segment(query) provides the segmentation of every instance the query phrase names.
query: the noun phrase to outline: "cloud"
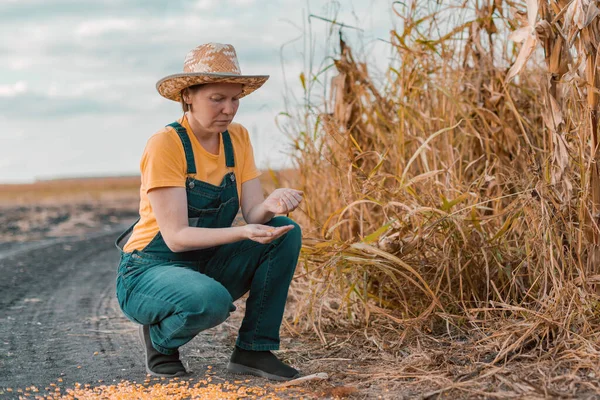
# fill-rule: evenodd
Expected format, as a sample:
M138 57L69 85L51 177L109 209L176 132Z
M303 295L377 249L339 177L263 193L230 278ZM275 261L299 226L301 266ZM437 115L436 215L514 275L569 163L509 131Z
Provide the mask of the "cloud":
M199 0L194 4L194 9L198 11L206 11L210 10L217 4L217 0Z
M27 83L23 81L19 81L13 84L4 85L0 85L0 97L14 97L24 93L27 91Z
M161 0L129 0L125 2L121 0L106 0L102 1L84 0L20 0L8 2L0 1L0 14L4 20L8 21L16 19L20 21L46 21L50 19L74 17L80 18L91 15L96 16L131 16L164 15L175 12L179 13L191 10L196 0L180 0L172 2Z
M8 60L7 61L6 66L11 70L18 71L27 69L33 66L33 61L24 57L14 57Z
M125 33L134 31L139 28L138 21L131 19L108 18L106 19L101 19L85 21L79 24L75 29L75 34L80 36L83 38L87 38L93 36L100 36L110 32Z

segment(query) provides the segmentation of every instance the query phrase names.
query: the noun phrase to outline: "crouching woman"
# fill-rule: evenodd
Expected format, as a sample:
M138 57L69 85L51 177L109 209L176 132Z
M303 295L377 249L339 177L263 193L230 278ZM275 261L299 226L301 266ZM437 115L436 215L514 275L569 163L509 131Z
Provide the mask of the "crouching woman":
M122 255L117 276L117 297L123 314L140 325L139 334L145 354L147 373L156 376L174 377L186 374L178 349L202 331L223 323L235 308L233 302L249 291L245 314L227 369L235 373L252 374L276 380L288 380L298 376L298 371L279 360L271 351L279 348L279 332L289 287L296 266L301 245L301 229L290 218L275 215L292 212L302 200L302 192L292 189L277 189L264 199L248 133L245 128L233 121L241 98L259 88L269 77L241 75L233 46L209 43L192 50L185 60L183 73L168 76L158 82L157 89L162 96L181 103L184 110L182 118L162 129L149 139L141 159L140 219L116 241ZM247 225L231 227L240 206Z

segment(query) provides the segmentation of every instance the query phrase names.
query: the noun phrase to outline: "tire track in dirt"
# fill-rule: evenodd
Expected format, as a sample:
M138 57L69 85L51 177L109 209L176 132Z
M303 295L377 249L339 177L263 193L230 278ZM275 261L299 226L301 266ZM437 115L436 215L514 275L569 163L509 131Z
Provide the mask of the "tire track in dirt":
M115 283L118 253L113 244L118 231L77 239L64 240L25 246L21 250L12 248L9 253L0 256L0 387L22 387L34 385L42 388L62 377L61 386L72 386L75 382L97 384L99 380L110 383L124 379L142 381L145 376L141 356L136 339L136 327L121 315L115 296Z
M137 337L137 325L126 319L120 311L115 294L116 272L119 254L113 243L122 228L112 231L79 238L56 239L10 247L0 252L0 387L21 388L35 386L42 390L51 383L63 388L73 387L76 382L93 386L117 383L123 380L141 383L146 378L141 349ZM216 374L215 381L241 379L228 373L225 368L229 355L233 348L237 330L243 316L243 302L238 302L238 310L222 325L201 333L182 349L182 361L192 373L190 377L203 377L209 365ZM252 382L262 382L263 378L251 378Z

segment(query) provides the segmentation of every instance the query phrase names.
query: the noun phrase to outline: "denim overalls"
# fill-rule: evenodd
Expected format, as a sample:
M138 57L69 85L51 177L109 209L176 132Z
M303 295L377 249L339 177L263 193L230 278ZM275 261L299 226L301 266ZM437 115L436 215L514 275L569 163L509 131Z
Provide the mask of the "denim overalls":
M150 334L154 348L165 354L171 354L201 331L222 323L235 308L232 302L250 290L246 305L246 312L239 333L236 345L247 350L275 350L279 348L279 332L289 286L296 266L301 245L301 229L290 218L279 216L264 224L275 227L293 224L295 228L269 244L245 240L204 249L175 253L170 250L159 232L143 250L127 253L122 250L122 246L130 235L135 223L117 239L116 244L121 253L116 283L117 298L122 311L131 321L150 326ZM176 122L169 125L175 129L183 144L187 166L186 189L189 226L206 228L229 228L240 208L234 171L235 164L233 147L228 130L222 133L226 165L230 169L219 186L194 179L196 165L189 136L185 128Z

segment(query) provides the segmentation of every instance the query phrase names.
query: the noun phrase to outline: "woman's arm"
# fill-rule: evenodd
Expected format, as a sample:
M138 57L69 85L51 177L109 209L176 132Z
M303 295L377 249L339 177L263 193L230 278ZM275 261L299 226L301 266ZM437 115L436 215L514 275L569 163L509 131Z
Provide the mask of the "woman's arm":
M266 210L263 203L264 199L263 192L259 178L255 178L242 183L242 196L241 203L242 213L247 224L248 223L256 223L263 224L271 220L276 214L267 210Z
M250 239L262 243L268 243L291 230L294 225L289 225L276 228L255 224L237 227L219 228L207 228L189 227L188 220L187 199L185 189L180 187L163 187L148 191L148 196L163 238L171 251L178 252L201 249L238 241L245 239Z
M222 244L234 242L244 238L240 227L230 228L219 228L218 229L189 227L188 220L187 200L185 188L177 187L165 187L151 190L148 195L152 208L157 220L161 234L167 246L174 252L180 252L188 250L206 248Z

